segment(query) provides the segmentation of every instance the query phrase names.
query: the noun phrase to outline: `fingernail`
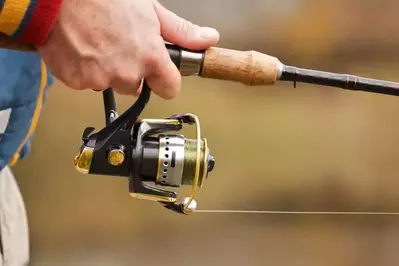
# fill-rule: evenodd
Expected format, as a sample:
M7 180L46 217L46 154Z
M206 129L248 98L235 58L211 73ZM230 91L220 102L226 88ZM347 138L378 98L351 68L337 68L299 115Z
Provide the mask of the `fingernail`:
M202 39L213 39L218 38L219 34L215 29L207 27L202 27L201 30L200 35Z

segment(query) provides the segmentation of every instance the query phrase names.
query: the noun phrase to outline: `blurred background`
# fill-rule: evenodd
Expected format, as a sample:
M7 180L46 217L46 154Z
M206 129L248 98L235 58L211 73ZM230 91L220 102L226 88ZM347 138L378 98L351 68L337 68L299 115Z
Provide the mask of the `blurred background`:
M93 92L75 92L57 82L50 91L33 143L33 149L28 159L20 162L14 169L27 206L32 246L32 265L243 265L344 265L398 265L399 219L394 216L319 216L236 214L198 214L188 217L177 215L154 203L130 199L126 179L83 175L74 170L73 159L81 143L82 130L87 126L104 127L102 96ZM399 171L397 138L399 134L399 98L302 84L282 83L273 87L249 88L239 84L190 77L184 79L181 93L175 100L165 101L154 95L143 114L147 118L165 117L177 112L192 112L199 116L203 132L216 159L216 166L198 197L199 209L280 210L303 211L370 211L399 212ZM179 15L196 23L217 28L221 34L219 46L243 50L257 50L277 57L286 64L399 81L399 30L398 1L380 0L283 0L217 0L186 1L162 0L164 4ZM134 102L135 98L117 96L120 113Z

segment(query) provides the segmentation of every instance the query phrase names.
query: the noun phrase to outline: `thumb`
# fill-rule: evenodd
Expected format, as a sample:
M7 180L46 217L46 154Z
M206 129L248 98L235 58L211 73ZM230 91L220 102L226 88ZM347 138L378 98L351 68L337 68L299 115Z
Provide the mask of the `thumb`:
M195 50L199 50L206 49L216 44L219 40L219 33L215 29L206 27L201 27L186 20L178 16L174 13L162 6L158 1L154 1L155 10L159 19L161 28L161 34L164 40L175 44L188 49Z

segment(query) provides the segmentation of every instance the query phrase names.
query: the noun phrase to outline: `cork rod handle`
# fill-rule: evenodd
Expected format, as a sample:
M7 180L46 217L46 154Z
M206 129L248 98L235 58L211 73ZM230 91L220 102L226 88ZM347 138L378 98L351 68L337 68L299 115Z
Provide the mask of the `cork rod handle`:
M212 47L205 51L205 58L200 76L206 78L225 80L240 82L246 85L252 86L263 85L273 85L279 77L280 72L283 65L277 58L261 53L254 51L240 51L216 47Z

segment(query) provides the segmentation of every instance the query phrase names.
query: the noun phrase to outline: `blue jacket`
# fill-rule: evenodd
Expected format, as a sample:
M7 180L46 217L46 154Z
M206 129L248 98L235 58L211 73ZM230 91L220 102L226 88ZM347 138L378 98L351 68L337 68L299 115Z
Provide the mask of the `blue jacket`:
M30 150L31 141L38 121L43 108L48 88L53 84L54 80L50 72L46 67L38 54L4 49L0 49L0 60L1 64L0 71L0 171L7 165L13 165L20 159L26 157Z

